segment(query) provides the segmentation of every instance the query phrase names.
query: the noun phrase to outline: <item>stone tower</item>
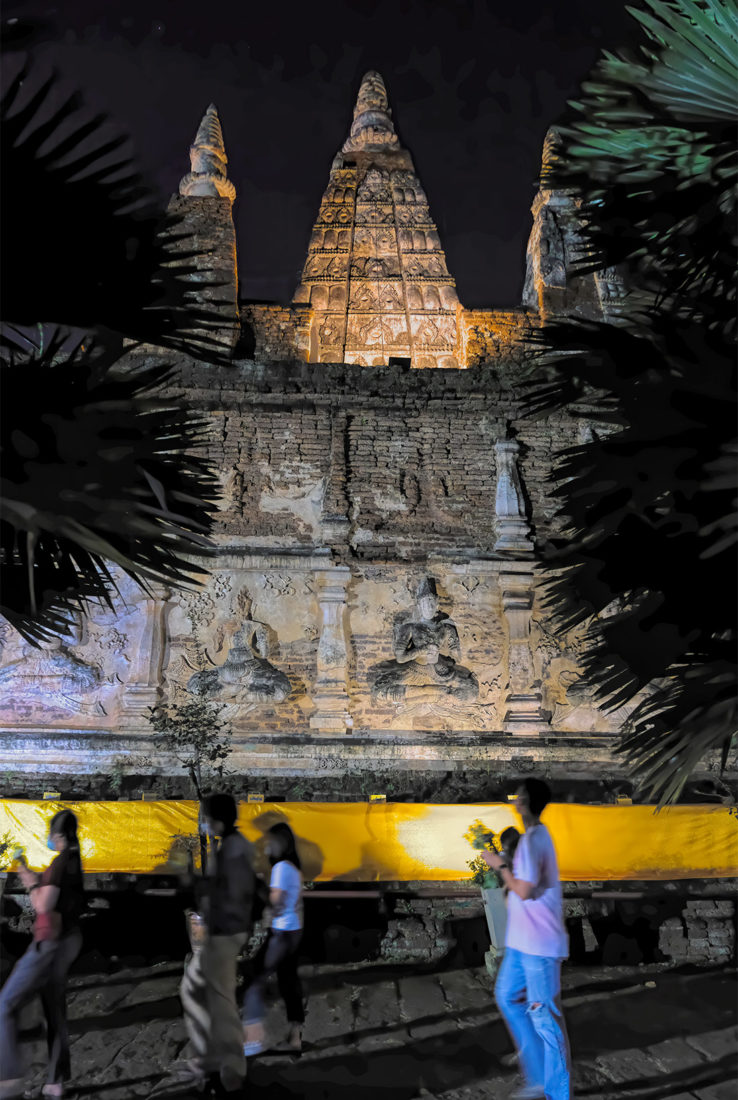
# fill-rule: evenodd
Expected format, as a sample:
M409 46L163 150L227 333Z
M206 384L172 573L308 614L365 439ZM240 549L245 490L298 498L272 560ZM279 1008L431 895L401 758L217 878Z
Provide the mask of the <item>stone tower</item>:
M168 210L178 219L173 250L184 253L181 263L194 269L189 276L197 288L195 325L190 334L193 343L216 348L227 354L232 353L240 334L236 240L231 208L237 191L227 176L227 162L221 126L216 108L212 103L204 115L190 150L191 170L180 181L178 194L171 199Z
M301 281L295 293L294 303L309 303L313 308L310 360L370 366L401 362L416 368L435 367L456 368L460 363L457 329L458 298L424 192L408 151L402 148L394 128L384 82L378 73L369 71L362 80L349 136L334 160L309 247Z
M617 309L617 302L624 292L622 282L617 272L610 268L597 273L578 275L574 273L577 263L583 259L585 242L580 211L581 201L568 190L552 188L551 173L561 149L561 138L554 126L548 130L544 143L539 188L532 206L534 222L527 248L526 275L523 293L523 305L537 311L544 321L573 314L591 320L605 320Z

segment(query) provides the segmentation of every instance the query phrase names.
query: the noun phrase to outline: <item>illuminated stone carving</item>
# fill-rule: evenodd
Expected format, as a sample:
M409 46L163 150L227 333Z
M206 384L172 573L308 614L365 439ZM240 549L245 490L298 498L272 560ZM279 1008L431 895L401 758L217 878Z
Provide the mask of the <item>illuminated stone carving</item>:
M280 703L289 696L291 689L289 678L268 661L268 638L266 629L263 624L248 619L233 636L226 659L220 667L198 671L187 681L187 690L226 703Z
M309 303L314 307L312 355L324 362L346 362L369 366L387 364L390 358L409 360L413 367L458 367L457 312L458 300L436 229L409 153L401 147L394 129L382 76L370 71L361 82L350 135L334 161L294 301Z
M344 153L378 147L384 150L388 147L398 147L399 143L391 119L391 113L383 80L379 73L370 70L363 78L354 112L354 118L349 137L341 149Z
M316 710L310 719L310 728L338 734L345 733L353 724L349 709L346 626L346 592L351 575L347 567L340 566L317 572L317 596L320 621L320 629L318 642L316 678L313 693Z
M590 319L601 320L615 311L617 302L624 294L622 279L613 267L594 274L574 275L574 268L585 256L586 243L579 211L581 203L569 190L551 189L550 174L559 154L561 140L556 128L550 128L544 142L539 190L532 206L534 222L528 244L525 282L523 293L523 305L538 311L543 319L557 315L577 314Z
M236 193L235 186L227 177L227 161L220 121L215 107L212 103L208 108L200 124L193 144L190 148L191 171L181 179L179 186L179 195L187 197L223 197L234 201Z
M103 688L103 678L99 667L85 662L60 638L55 638L36 647L25 643L21 647L21 658L11 661L0 669L0 690L2 694L2 708L21 714L35 710L59 710L86 713L106 713L94 700L88 701L91 695L97 696ZM72 645L79 643L79 632L77 628Z
M496 442L495 449L497 480L495 509L498 527L498 536L494 546L494 552L528 556L534 552L530 526L525 516L525 500L517 460L520 448L517 440L510 439Z
M458 631L451 619L439 610L434 582L427 577L418 588L415 617L404 615L396 621L393 632L394 661L381 663L376 669L371 695L375 701L395 704L407 716L459 717L458 706L478 699L479 684L471 671L455 662L461 653Z
M511 567L500 574L503 614L508 630L508 688L505 702L506 710L503 727L505 732L526 736L539 736L550 729L543 715L541 685L536 676L530 641L534 583L534 576L529 567L515 569L511 562Z
M163 666L166 641L166 622L168 607L167 602L172 594L168 589L158 586L153 586L151 598L142 601L141 605L145 618L142 635L131 657L131 669L122 704L125 711L136 713L147 713L149 707L157 704L163 682Z

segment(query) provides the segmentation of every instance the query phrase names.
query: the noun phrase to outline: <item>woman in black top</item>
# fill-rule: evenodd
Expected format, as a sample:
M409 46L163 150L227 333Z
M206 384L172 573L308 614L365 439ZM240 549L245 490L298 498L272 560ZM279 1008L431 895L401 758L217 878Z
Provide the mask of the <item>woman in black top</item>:
M81 949L82 939L77 921L84 907L83 883L76 817L69 809L56 814L51 821L47 846L57 854L49 867L39 875L28 868L23 857L19 859L19 875L30 896L35 915L32 944L17 963L0 994L0 1065L4 1079L0 1083L0 1100L23 1096L24 1088L23 1069L18 1038L18 1017L22 1006L36 995L40 994L46 1020L49 1057L47 1081L42 1090L44 1097L63 1097L64 1083L70 1076L69 1040L66 1013L66 982L68 970Z

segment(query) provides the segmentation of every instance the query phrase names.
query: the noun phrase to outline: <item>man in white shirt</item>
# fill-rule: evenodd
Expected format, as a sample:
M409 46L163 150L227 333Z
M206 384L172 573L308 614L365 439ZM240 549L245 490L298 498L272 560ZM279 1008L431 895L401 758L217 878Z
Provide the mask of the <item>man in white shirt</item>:
M495 987L496 1000L518 1052L525 1084L511 1095L510 1100L571 1100L569 1045L560 1002L561 961L568 956L568 939L564 924L562 896L555 850L548 830L540 821L540 816L550 799L550 790L543 780L528 777L517 788L515 806L522 818L525 831L518 845L511 870L504 857L486 850L481 854L489 866L499 872L508 892L508 914L505 951Z

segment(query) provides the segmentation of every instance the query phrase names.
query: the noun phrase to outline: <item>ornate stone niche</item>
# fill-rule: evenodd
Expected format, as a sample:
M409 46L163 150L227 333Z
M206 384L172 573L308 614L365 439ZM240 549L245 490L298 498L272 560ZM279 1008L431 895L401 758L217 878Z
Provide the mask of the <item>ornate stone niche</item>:
M247 620L236 632L230 641L226 658L221 666L196 672L187 682L187 690L225 703L281 703L290 695L291 687L288 677L268 661L268 632L264 624Z
M422 725L435 720L444 728L464 721L463 707L479 698L479 684L472 672L457 662L461 652L458 630L448 615L439 611L435 583L431 578L425 578L417 589L415 613L402 612L395 618L392 642L394 659L380 663L372 671L371 695L373 702L393 705L403 721Z

